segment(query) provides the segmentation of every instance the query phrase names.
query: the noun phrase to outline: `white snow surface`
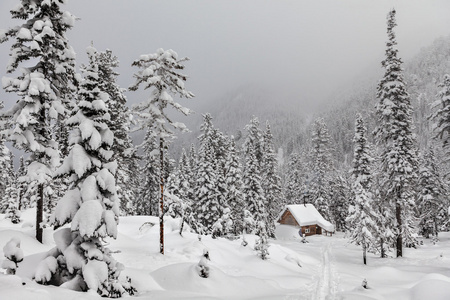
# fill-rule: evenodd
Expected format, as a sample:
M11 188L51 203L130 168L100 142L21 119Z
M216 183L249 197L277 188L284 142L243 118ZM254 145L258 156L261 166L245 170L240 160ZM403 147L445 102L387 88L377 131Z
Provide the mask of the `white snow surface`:
M165 218L165 255L159 254L159 226L141 226L147 222L158 224L157 216L120 217L117 239L106 238L115 259L126 267L120 275L124 280L126 275L132 278L132 283L139 291L138 299L330 299L361 300L384 299L415 300L422 299L445 300L450 299L450 233L440 233L440 241L435 245L428 239L419 238L424 244L416 249L404 248L404 258L393 258L394 253L389 253L390 257L383 259L374 254L368 253L368 265L363 265L361 248L349 243L341 232L330 237L318 235L307 237L308 243L301 243L296 228L285 225L277 225L277 240L270 240L270 257L265 261L260 259L252 248L256 239L255 235L246 235L247 247L241 246L242 237L233 241L222 238L213 239L205 235L200 242L196 234L184 232L182 238L179 234L180 219ZM44 244L40 244L33 238L34 210L26 210L22 215L24 220L18 224L13 224L0 213L0 249L14 237L20 238L24 257L17 270L17 275L0 275L0 299L42 300L65 299L102 299L93 291L86 293L74 291L67 288L77 286L78 279L61 287L40 285L32 280L40 264L55 245L52 228L44 228ZM64 251L69 266L80 263L90 288L95 289L105 278L105 262L93 260L84 266L74 249L67 247ZM207 262L210 269L209 278L200 278L196 268L206 248L211 260ZM57 229L55 236L58 245L68 245L70 241L70 228ZM364 277L368 283L368 289L361 288ZM48 270L54 266L54 262L46 261ZM93 258L98 254L92 253Z
M334 232L334 226L328 221L323 218L323 217L312 204L301 204L299 205L287 205L286 207L292 214L300 226L305 226L317 224L321 227L330 232ZM283 210L281 214L283 214L285 210Z

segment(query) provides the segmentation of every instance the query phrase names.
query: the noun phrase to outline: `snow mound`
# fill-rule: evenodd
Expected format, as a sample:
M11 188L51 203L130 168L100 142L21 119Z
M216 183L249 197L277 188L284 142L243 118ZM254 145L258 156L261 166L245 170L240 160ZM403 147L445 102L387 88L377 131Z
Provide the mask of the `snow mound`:
M275 282L254 277L240 276L231 276L226 274L216 267L210 266L209 278L203 278L198 275L196 268L197 264L193 263L181 263L163 267L151 273L151 275L162 288L172 291L178 291L190 294L198 293L199 297L206 294L223 299L233 299L236 295L236 291L239 291L241 299L257 299L263 297L276 296L279 292L279 287Z
M299 240L299 236L298 232L299 228L293 226L287 225L278 224L276 228L276 235L277 239L282 240Z
M0 241L8 241L13 238L17 238L20 240L21 248L25 256L36 253L47 251L49 247L38 242L35 238L28 235L22 232L14 230L2 230L0 233ZM4 256L3 250L0 256ZM2 249L4 245L0 245Z
M423 280L415 285L410 291L411 297L410 299L415 300L431 299L436 300L448 300L450 293L450 278L443 275L439 276L445 277L445 280L435 279L427 279Z

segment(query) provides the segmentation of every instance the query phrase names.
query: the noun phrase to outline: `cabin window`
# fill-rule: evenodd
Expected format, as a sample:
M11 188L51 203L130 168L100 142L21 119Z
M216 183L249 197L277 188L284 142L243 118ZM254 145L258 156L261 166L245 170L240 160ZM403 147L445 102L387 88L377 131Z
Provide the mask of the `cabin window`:
M306 228L305 231L305 233L310 233L310 229L308 228Z

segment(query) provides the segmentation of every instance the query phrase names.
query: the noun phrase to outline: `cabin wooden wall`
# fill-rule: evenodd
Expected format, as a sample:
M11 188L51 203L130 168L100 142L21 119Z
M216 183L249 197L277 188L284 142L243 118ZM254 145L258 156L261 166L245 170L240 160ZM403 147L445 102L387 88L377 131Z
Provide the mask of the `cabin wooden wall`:
M299 225L289 210L287 209L282 215L279 221L280 224L291 225L291 226L295 226L299 227Z
M319 225L313 224L315 225L304 226L300 227L302 228L302 234L306 236L314 235L316 234L321 235L322 233L322 229ZM306 234L306 229L309 229L309 232L307 233Z

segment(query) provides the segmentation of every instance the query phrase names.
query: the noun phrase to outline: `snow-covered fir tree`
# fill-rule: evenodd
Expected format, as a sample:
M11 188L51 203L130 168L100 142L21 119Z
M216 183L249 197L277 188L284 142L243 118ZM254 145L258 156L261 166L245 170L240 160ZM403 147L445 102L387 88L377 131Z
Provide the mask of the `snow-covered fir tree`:
M233 136L231 136L231 140L230 147L228 150L228 156L226 160L225 170L226 172L225 176L226 188L227 194L226 192L225 200L231 210L231 214L233 221L233 231L235 235L242 233L243 229L244 212L242 208L244 207L244 200L242 190L243 185L242 176L242 167L239 156L239 152L236 148L236 144Z
M244 205L245 209L249 211L255 223L254 233L263 239L263 235L267 235L266 226L267 228L267 214L265 206L265 202L264 191L261 185L261 179L259 169L259 162L257 161L255 151L251 143L247 143L244 150L245 154L245 165L243 179L243 185Z
M5 146L5 139L4 135L0 135L0 213L4 213L9 205L10 198L7 194L7 190L11 182L16 180L11 178L11 160L10 153L9 149Z
M189 173L190 175L191 176L187 177L190 189L189 188L188 198L194 201L194 189L196 185L197 179L197 170L198 166L197 163L198 161L197 152L194 144L192 143L187 154L187 164L186 168L190 169Z
M172 128L185 131L186 127L183 123L175 122L169 118L165 109L169 106L185 115L189 115L192 112L175 101L170 94L186 98L191 98L195 95L185 89L184 84L188 77L178 71L183 70L185 66L182 64L189 59L185 58L178 59L178 54L172 50L167 50L159 49L153 54L141 55L139 59L135 60L132 65L137 67L141 70L134 74L136 81L129 89L135 92L142 84L144 89L150 89L151 93L148 99L133 107L133 109L139 118L140 128L146 128L152 135L158 139L160 159L160 175L159 179L160 187L160 207L159 211L160 225L160 253L164 254L164 221L163 217L164 207L164 152L174 135Z
M419 185L418 200L417 204L419 213L420 227L420 233L424 236L428 238L432 235L436 240L441 226L449 220L448 208L450 203L448 198L447 187L440 173L433 147L430 147L423 157L421 163L419 174Z
M5 165L2 171L5 172L6 176L3 176L2 180L3 180L7 187L5 191L4 202L7 203L7 208L5 214L5 218L9 218L12 223L16 224L21 221L20 216L21 216L20 207L19 191L18 187L20 183L17 182L17 178L16 174L14 170L14 155L9 150L9 155L8 164Z
M25 160L23 156L21 156L19 160L19 168L18 168L16 177L17 177L19 203L18 206L19 210L25 209L30 207L30 202L28 198L27 197L27 191L28 187L27 183L23 180L26 174L26 164Z
M395 229L393 225L395 222L395 212L391 206L390 200L387 196L387 192L383 187L383 181L382 167L380 163L381 159L378 155L374 155L375 164L373 166L374 170L373 175L373 188L372 188L374 200L373 207L374 207L374 211L377 216L374 220L376 224L374 235L374 247L371 251L380 253L380 257L384 258L388 257L388 253L394 248L395 242Z
M263 260L267 260L269 255L269 251L268 250L269 246L268 241L268 235L266 229L266 225L263 221L258 221L262 223L262 224L257 225L257 226L260 230L257 234L259 238L255 241L255 250L257 251L257 255Z
M250 147L253 148L254 154L258 163L258 167L260 168L263 161L262 144L262 133L259 127L259 122L258 118L253 116L249 123L245 127L246 132L247 130L247 135L244 141L243 147L244 151L244 155L247 155L247 152Z
M199 151L197 174L196 173L197 182L195 188L194 196L195 202L193 202L195 218L202 225L202 229L199 233L210 234L214 223L221 217L223 207L220 202L219 193L217 185L217 178L215 166L214 151L212 143L209 139L205 139Z
M267 214L267 233L271 238L275 238L275 226L276 220L282 208L281 201L284 197L282 193L281 183L281 179L278 173L278 163L273 143L273 137L269 123L267 121L266 128L263 135L262 150L262 158L263 158L261 170L262 181L262 185L264 192L265 202L265 206Z
M5 199L8 199L8 205L5 214L5 218L10 219L12 223L16 224L21 222L21 218L20 220L21 214L18 207L19 201L18 189L17 188L15 183L11 183L6 190L5 197Z
M311 201L319 212L326 219L331 219L330 215L329 206L331 200L330 197L329 183L333 168L331 138L329 134L327 126L322 118L319 118L314 121L311 138L312 145L311 150L311 172L310 193Z
M443 80L439 85L440 89L437 96L438 99L433 103L434 112L432 115L432 119L435 121L434 130L436 134L436 138L439 138L442 142L443 147L446 155L446 161L450 161L450 74L445 74Z
M4 115L10 118L12 126L7 134L17 148L21 149L30 154L30 163L27 169L26 182L30 185L35 183L37 193L36 237L38 241L42 242L42 228L44 200L44 189L52 179L52 173L60 162L57 143L51 133L50 127L52 121L66 114L67 104L74 91L75 73L75 53L69 45L65 33L74 25L75 17L68 12L62 10L61 5L66 1L22 0L14 9L10 11L13 19L25 20L22 24L9 29L1 38L0 43L12 38L11 59L7 69L8 74L17 71L18 77L4 78L3 86L6 91L16 93L19 98L16 104L8 111Z
M191 177L195 175L190 165L189 158L184 148L182 148L181 156L179 160L178 167L179 173L178 171L179 180L180 196L187 202L193 202L193 187L191 184Z
M215 153L215 157L214 161L216 174L217 178L218 196L218 200L224 207L228 207L228 203L226 201L227 192L226 175L226 171L225 167L228 154L229 145L230 141L224 134L217 129L214 129L214 135L213 146L215 147L214 151Z
M183 233L184 227L184 223L192 219L192 208L194 196L194 190L191 184L190 177L194 175L190 167L189 160L185 149L183 148L181 152L181 156L176 169L172 171L167 180L167 191L172 195L171 199L166 199L169 201L167 211L173 218L181 217L180 235ZM191 227L198 228L195 225ZM177 198L173 199L175 195Z
M349 176L347 171L336 171L335 173L329 182L330 187L329 190L329 197L330 201L329 206L330 217L330 221L334 224L337 231L345 231L347 227L346 220L348 214L349 204L349 200L351 197L351 185Z
M412 245L417 243L413 230L413 209L415 201L415 186L417 182L417 152L412 131L412 108L410 98L403 79L402 60L397 56L398 52L396 38L394 31L396 24L395 16L396 12L393 10L388 13L387 22L388 41L386 45L385 59L381 63L386 72L378 85L377 97L379 101L376 107L377 127L375 132L377 144L381 148L382 188L386 194L386 199L389 199L391 209L395 210L395 223L391 225L396 238L397 258L402 256L403 244Z
M302 189L302 177L300 157L297 152L293 152L289 157L287 165L287 169L285 177L286 177L284 189L284 194L286 198L286 204L291 204L300 203L301 199L304 197Z
M89 64L82 69L84 79L80 86L78 102L66 124L73 129L70 134L70 152L56 173L60 176L70 176L71 188L58 203L53 218L54 224L59 227L70 222L70 227L63 228L55 233L56 248L46 260L42 261L35 274L37 282L60 284L69 280L74 282L73 286L78 286L82 289L91 290L107 297L119 297L127 292L119 281L119 276L123 266L113 258L111 252L105 245L104 238L116 238L119 213L119 201L117 195L117 188L114 175L117 170L117 163L113 156L112 146L114 141L114 136L108 125L110 118L106 104L109 99L108 95L100 90L100 81L96 56L97 52L95 48L89 46L87 50L89 60ZM56 258L57 268L51 268ZM50 272L41 272L47 267Z
M349 208L349 213L347 218L349 237L351 242L361 246L363 251L363 263L367 264L366 253L372 246L373 242L377 216L373 206L372 181L372 170L373 158L371 157L367 139L367 130L363 118L358 114L355 124L354 149L352 176L353 204Z
M159 156L158 158L159 150L156 144L156 138L147 130L142 147L143 153L142 159L143 163L139 170L139 174L142 184L139 186L138 195L134 204L134 209L137 215L144 215L157 216L159 209L159 198L160 192L159 181L160 173Z
M131 122L131 113L129 109L126 105L127 100L124 94L124 89L120 88L117 83L117 78L119 74L114 70L120 65L117 57L113 55L111 49L98 53L97 57L100 80L100 90L109 95L109 100L106 104L111 117L109 125L110 130L114 133L114 141L112 149L118 164L118 168L116 174L116 181L118 184L118 196L120 200L121 214L133 214L134 210L133 201L135 197L135 188L137 187L132 186L137 157L136 151L132 143L129 133Z

